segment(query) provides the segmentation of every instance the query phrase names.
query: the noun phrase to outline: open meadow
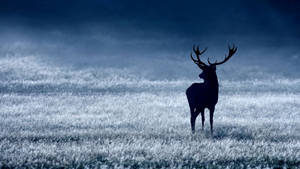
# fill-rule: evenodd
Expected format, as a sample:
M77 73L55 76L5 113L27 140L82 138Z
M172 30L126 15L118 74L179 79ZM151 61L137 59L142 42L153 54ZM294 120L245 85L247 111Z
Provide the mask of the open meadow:
M199 168L203 167L212 168L271 168L275 167L290 168L299 168L300 162L300 79L283 79L244 80L238 81L220 79L220 97L216 108L214 120L214 136L210 136L208 110L206 113L205 130L201 132L200 117L196 123L196 134L191 134L190 124L189 120L190 116L185 90L193 81L188 79L168 80L151 80L131 75L127 70L94 68L82 69L61 68L40 62L34 57L24 57L18 58L2 57L0 63L0 167L19 168L57 168L61 167L70 168Z

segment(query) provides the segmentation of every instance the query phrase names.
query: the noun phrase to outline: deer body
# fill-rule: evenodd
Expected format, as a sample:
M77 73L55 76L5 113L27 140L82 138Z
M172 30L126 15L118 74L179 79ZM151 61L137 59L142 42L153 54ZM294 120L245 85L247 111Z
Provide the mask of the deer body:
M191 108L201 110L206 108L210 109L216 105L218 101L218 85L212 87L205 83L193 83L186 91L186 93L189 104Z
M213 132L213 118L215 107L218 101L218 95L219 89L218 80L216 72L216 66L225 62L236 52L237 48L234 47L232 48L229 47L229 54L225 57L224 61L217 63L210 63L209 58L208 60L209 66L200 60L200 55L204 53L207 50L200 51L198 46L197 49L193 48L194 51L197 57L196 61L191 54L192 59L198 66L203 72L198 76L205 81L202 83L194 83L186 90L186 94L188 101L190 109L191 116L190 121L193 134L195 130L195 122L197 117L201 112L202 122L202 131L204 128L205 115L204 112L205 108L209 109L210 113L210 119L211 135Z

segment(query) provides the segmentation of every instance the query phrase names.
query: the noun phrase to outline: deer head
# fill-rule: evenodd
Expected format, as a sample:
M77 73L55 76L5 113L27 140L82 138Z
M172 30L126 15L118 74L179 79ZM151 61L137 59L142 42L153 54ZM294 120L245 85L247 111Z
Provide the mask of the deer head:
M228 55L225 55L225 57L223 61L219 62L216 61L213 63L210 62L209 58L207 59L208 63L208 65L205 63L201 61L200 56L208 49L206 48L200 52L199 47L198 45L196 49L194 45L193 47L193 50L197 58L198 59L194 59L192 52L191 54L191 58L194 62L202 71L201 75L200 73L199 76L201 78L205 80L203 81L211 80L217 78L216 73L216 66L224 63L230 59L235 53L237 51L237 47L234 46L234 44L231 48L228 44L228 48L229 50Z

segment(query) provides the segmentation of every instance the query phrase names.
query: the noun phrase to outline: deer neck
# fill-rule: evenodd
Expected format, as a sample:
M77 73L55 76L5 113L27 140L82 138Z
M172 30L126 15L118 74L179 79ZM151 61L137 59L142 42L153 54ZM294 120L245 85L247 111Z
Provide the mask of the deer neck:
M206 86L212 89L214 89L218 90L218 88L219 86L217 77L214 78L209 80L205 80L204 83Z

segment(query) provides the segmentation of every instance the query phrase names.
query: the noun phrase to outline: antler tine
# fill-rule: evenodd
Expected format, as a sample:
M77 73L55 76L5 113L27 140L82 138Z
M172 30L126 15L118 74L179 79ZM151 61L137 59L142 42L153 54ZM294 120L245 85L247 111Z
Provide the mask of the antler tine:
M201 55L209 48L206 47L201 53L200 51L200 55Z
M206 48L202 51L199 50L199 46L198 45L195 49L195 45L193 45L193 50L197 58L197 60L193 58L192 52L191 54L191 58L194 62L196 64L201 68L204 66L207 66L205 63L201 61L200 56L201 55L208 49Z
M199 62L193 58L192 53L192 51L190 55L190 56L192 60L196 63Z
M190 56L191 58L197 66L201 69L203 68L203 66L206 66L204 65L203 65L201 61L200 63L199 60L194 59L192 53L192 51Z
M217 63L217 59L215 62L216 63L211 63L208 57L207 60L210 65L213 65Z
M215 61L215 63L211 63L209 60L209 57L208 59L208 63L211 65L219 65L224 63L230 59L235 53L237 51L237 47L235 47L234 43L231 48L229 44L228 47L229 50L228 55L225 55L225 57L223 61L219 62Z
M199 46L198 45L196 49L195 50L195 45L193 45L193 50L194 52L197 56L198 58L198 56L203 54L207 49L206 47L203 51L201 51L199 50Z

